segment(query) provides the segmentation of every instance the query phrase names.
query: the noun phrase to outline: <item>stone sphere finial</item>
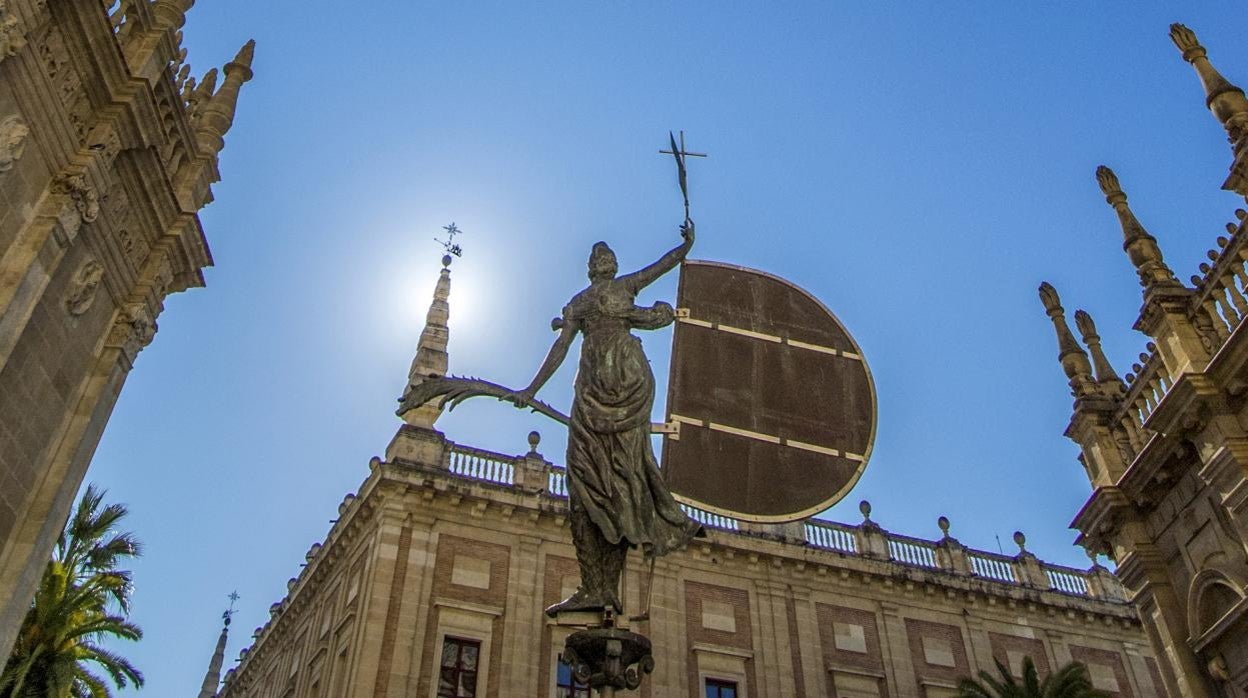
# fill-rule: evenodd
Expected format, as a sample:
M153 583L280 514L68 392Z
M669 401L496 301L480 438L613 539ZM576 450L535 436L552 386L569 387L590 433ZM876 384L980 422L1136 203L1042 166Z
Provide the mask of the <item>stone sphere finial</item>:
M445 254L442 258L442 264L444 268L449 268L454 258L449 254Z
M1013 539L1015 543L1019 546L1021 552L1026 552L1025 546L1026 538L1024 534L1020 531L1015 531L1013 535Z
M942 515L938 519L937 523L944 537L948 537L950 528L950 522L947 517Z
M530 446L530 452L535 453L542 437L538 431L534 430L529 433L527 439L528 443Z
M870 502L866 500L862 500L859 505L859 510L862 514L865 520L870 520L870 516L872 509Z

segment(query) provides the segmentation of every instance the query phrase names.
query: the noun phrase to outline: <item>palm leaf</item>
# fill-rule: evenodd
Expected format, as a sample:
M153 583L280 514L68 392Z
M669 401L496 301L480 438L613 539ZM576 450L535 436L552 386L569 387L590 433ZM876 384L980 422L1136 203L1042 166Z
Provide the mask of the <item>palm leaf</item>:
M515 392L501 385L473 377L449 377L429 378L411 387L405 396L400 400L401 406L395 413L401 416L410 410L435 400L438 408L452 410L459 404L472 397L493 397L500 400L509 400L509 396ZM570 420L568 416L546 403L538 400L531 400L528 406L534 411L566 425Z

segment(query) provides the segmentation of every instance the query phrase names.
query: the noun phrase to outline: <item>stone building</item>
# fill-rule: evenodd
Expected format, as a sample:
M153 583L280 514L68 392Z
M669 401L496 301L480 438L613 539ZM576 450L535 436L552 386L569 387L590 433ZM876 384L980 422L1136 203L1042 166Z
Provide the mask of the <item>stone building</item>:
M6 655L119 392L139 352L153 339L166 294L204 285L201 269L212 262L197 212L212 200L211 184L219 180L218 157L234 116L241 85L251 78L252 43L248 43L219 78L214 68L199 82L191 77L180 30L193 0L0 0L0 658Z
M1045 283L1040 296L1057 330L1060 360L1075 399L1073 415L1065 434L1081 446L1081 460L1094 491L1072 524L1081 532L1080 543L1091 551L1109 553L1117 562L1117 572L1140 612L1145 627L1173 693L1186 696L1248 696L1248 407L1248 330L1241 321L1248 315L1248 233L1242 208L1188 285L1178 280L1165 261L1158 243L1134 214L1116 175L1104 166L1095 175L1122 228L1125 249L1143 288L1143 304L1134 328L1152 339L1124 380L1111 368L1090 315L1079 310L1074 320L1088 350L1084 351L1067 325L1057 292ZM1223 188L1248 195L1248 98L1215 70L1195 35L1183 25L1172 25L1170 34L1185 60L1193 65L1206 92L1206 104L1231 137L1233 163Z
M853 526L810 519L784 525L755 525L690 509L709 528L707 538L650 566L632 554L623 581L627 623L653 640L657 665L637 695L651 697L950 696L958 678L993 667L994 658L1017 670L1026 655L1045 673L1075 659L1088 665L1097 685L1119 696L1165 696L1168 692L1135 612L1112 574L1095 563L1087 571L1046 564L1025 550L1025 538L1017 534L1018 554L1010 556L969 549L950 536L948 520L938 522L944 537L934 541L890 533L870 519L870 505L863 503L864 522ZM454 443L432 427L434 411L412 409L382 458L374 458L359 492L347 496L327 537L307 551L306 562L226 680L220 695L230 698L405 696L587 696L558 657L564 638L576 629L548 620L542 609L569 594L580 580L569 533L565 472L539 454L540 437L531 433L528 453L514 457ZM443 269L410 380L446 372L448 271Z

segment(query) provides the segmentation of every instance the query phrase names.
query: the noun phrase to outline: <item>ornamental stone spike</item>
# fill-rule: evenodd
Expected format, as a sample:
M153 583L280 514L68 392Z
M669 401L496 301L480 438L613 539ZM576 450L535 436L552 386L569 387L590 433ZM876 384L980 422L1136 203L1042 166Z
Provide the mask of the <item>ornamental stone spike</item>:
M254 74L251 67L254 58L255 40L250 40L244 45L235 58L224 67L225 77L221 86L206 104L201 105L198 113L197 130L197 138L201 146L208 152L219 153L224 147L224 136L232 126L238 103L238 99L242 84L252 79Z
M1163 286L1181 286L1165 262L1162 253L1156 241L1140 223L1128 205L1127 199L1114 172L1102 164L1096 171L1096 179L1107 200L1118 216L1124 237L1124 249L1138 273L1141 285L1148 289Z
M407 386L400 401L404 400L411 389L428 378L440 378L447 374L449 362L448 348L449 336L449 321L450 265L453 259L449 253L442 257L443 265L426 318L426 322L418 343L417 351L409 370ZM407 411L402 416L405 422L413 426L432 428L442 411L434 401Z
M1059 361L1067 377L1074 396L1078 397L1094 392L1092 368L1087 355L1080 346L1071 332L1065 318L1059 295L1054 287L1046 281L1039 286L1039 295L1048 315L1053 323L1057 337L1059 349Z
M225 612L224 617L224 624L214 651L210 661L210 665L201 686L198 698L214 698L217 694L217 690L221 680L221 671L223 664L232 612Z
M1095 378L1099 384L1111 387L1115 393L1124 388L1124 384L1109 362L1102 348L1101 341L1092 317L1085 310L1076 310L1075 319L1076 326L1084 342L1090 351L1095 372Z
M1183 59L1191 64L1196 71L1206 94L1206 105L1226 130L1232 146L1234 158L1230 174L1222 187L1248 197L1248 101L1243 90L1229 81L1216 70L1208 59L1206 50L1199 42L1194 32L1186 26L1177 23L1170 26L1170 37L1182 54Z

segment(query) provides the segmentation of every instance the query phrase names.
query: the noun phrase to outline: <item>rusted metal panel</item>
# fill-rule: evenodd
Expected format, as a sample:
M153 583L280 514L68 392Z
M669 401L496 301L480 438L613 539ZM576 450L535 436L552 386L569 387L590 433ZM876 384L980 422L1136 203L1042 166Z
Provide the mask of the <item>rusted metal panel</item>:
M876 398L872 378L856 342L825 306L798 286L764 272L712 262L688 261L682 266L667 408L668 421L682 424L677 438L666 437L663 449L663 472L674 495L688 504L754 522L778 522L799 519L824 509L846 495L860 476L870 454L875 432Z

